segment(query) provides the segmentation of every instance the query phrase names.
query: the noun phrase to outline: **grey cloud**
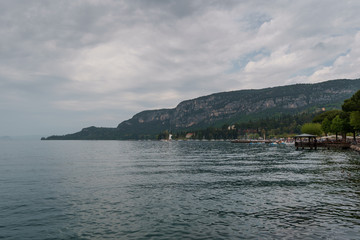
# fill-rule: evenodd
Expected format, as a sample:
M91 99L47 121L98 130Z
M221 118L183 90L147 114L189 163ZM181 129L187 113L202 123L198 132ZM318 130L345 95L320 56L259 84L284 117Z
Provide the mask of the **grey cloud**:
M21 121L12 119L28 119L37 128L22 126L21 132L51 134L51 130L69 132L91 125L114 126L141 110L165 107L175 107L180 101L215 92L247 88L259 88L298 82L309 82L326 80L340 76L344 78L355 76L357 71L350 63L359 60L358 31L359 17L357 11L360 3L332 1L286 1L186 0L182 1L148 0L115 1L111 0L47 1L19 1L0 1L0 110L8 115L0 121L0 135L11 135L10 129L15 132Z

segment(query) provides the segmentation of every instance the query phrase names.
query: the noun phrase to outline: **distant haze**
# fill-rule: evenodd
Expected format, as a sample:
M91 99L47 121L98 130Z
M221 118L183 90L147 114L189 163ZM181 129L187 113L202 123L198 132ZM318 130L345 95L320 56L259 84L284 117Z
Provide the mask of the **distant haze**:
M96 0L19 1L0 1L0 136L47 135L74 132L88 126L116 127L120 123L141 110L174 107L181 101L217 92L253 88L260 88L298 83L311 83L342 78L359 78L360 54L360 1L294 1L180 0L130 0L126 1Z

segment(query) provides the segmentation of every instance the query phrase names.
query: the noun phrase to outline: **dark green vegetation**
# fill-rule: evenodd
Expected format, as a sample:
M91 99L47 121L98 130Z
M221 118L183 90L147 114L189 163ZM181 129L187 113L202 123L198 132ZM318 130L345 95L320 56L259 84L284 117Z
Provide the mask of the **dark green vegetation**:
M320 123L306 123L302 126L301 131L301 132L313 135L321 136L321 135L323 131L322 132L322 127Z
M332 133L336 134L336 139L338 138L338 134L342 134L342 139L345 140L347 133L353 133L354 139L356 132L360 131L360 89L350 98L345 100L342 106L342 110L337 110L327 111L316 116L313 120L313 124L321 124L321 129L325 134ZM302 132L311 133L307 129ZM321 133L315 134L320 136Z
M254 121L250 120L245 122L241 122L233 124L234 125L225 124L221 127L210 127L203 129L192 131L193 135L190 137L193 139L231 139L244 138L257 139L260 137L270 138L279 137L286 137L298 134L301 130L302 125L312 120L316 113L302 112L304 113L294 114L295 115L286 114L278 116L263 118ZM186 138L187 131L181 131L175 133L174 138L182 139ZM159 134L158 138L161 139L167 138L165 132L163 134Z
M95 127L85 128L79 132L62 136L51 136L45 140L61 139L65 140L92 139L104 140L111 139L156 139L166 137L166 131L172 133L175 138L184 138L188 132L194 133L191 138L206 139L237 138L244 136L274 136L300 133L303 124L312 120L315 115L324 110L340 109L345 99L350 98L360 87L360 79L355 80L335 80L314 84L300 84L255 90L244 90L218 93L182 102L175 108L171 109L151 110L141 112L135 115L130 119L119 124L117 128L99 128Z

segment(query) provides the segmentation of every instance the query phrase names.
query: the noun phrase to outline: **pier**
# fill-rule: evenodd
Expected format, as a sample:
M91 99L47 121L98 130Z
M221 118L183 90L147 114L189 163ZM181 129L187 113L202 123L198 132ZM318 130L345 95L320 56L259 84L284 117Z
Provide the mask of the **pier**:
M293 143L296 148L296 150L303 149L317 150L318 148L335 149L353 149L359 152L360 152L360 145L356 146L353 145L349 142L344 141L340 140L341 141L329 140L318 140L316 135L306 134L302 134L294 137L294 143L288 142L285 143L288 145ZM263 143L269 144L284 143L283 141L275 140L260 140L240 139L235 139L237 140L232 140L231 143L246 143L250 144Z
M276 141L266 140L257 140L241 139L235 139L237 140L232 140L231 143L272 143Z
M338 141L331 141L327 140L325 141L317 141L317 136L308 134L302 134L294 137L295 142L295 146L298 151L299 147L301 149L311 149L324 148L331 149L329 148L345 149L349 149L351 145L351 143L350 142Z

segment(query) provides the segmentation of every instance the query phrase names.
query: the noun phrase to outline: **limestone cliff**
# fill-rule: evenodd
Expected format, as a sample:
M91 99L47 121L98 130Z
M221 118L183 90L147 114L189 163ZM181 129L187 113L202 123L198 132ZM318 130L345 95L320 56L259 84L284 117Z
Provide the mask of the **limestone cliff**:
M173 129L171 130L201 127L205 127L221 122L226 122L230 123L253 117L259 117L273 114L294 113L315 107L319 108L323 108L338 106L347 98L351 97L360 87L360 79L355 80L335 80L313 84L300 84L270 88L255 90L244 90L218 93L182 102L173 109L166 109L146 111L136 114L132 119L122 122L117 128L128 133L130 129L139 128L145 130L144 126L151 128L146 131Z

